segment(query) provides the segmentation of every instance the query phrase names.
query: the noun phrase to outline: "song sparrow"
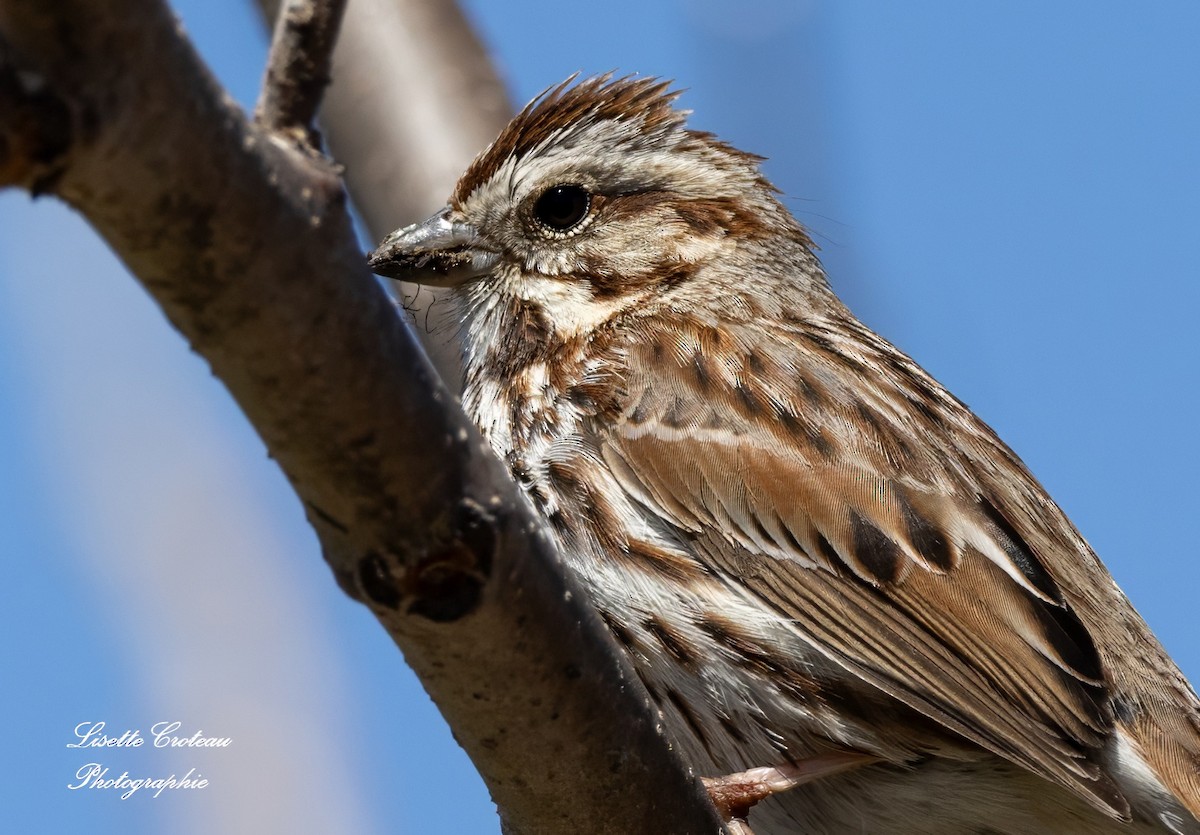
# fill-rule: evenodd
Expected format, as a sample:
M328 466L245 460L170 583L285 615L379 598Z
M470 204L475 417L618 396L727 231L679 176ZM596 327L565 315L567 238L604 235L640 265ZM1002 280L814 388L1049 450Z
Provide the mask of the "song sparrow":
M807 234L780 203L754 157L686 126L666 82L603 77L554 87L526 107L460 178L447 207L426 222L394 232L370 258L381 275L453 288L465 333L465 408L547 521L563 553L699 773L716 776L769 765L797 786L757 805L750 820L758 833L1200 833L1200 700L1079 534L1020 461L983 423L908 357L860 323L831 292Z

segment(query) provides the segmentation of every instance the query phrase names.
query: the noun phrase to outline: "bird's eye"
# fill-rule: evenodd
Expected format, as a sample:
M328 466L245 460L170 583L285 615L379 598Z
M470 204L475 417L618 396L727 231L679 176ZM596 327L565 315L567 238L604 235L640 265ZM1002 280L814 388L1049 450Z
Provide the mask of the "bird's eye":
M551 230L558 232L568 231L582 221L587 214L591 203L591 196L582 186L571 184L563 184L549 188L539 196L533 208L535 218Z

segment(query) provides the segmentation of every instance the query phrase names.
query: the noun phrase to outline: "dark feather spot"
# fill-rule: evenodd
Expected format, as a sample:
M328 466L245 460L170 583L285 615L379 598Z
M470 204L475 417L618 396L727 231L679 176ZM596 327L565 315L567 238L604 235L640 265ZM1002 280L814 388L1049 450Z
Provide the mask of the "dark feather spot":
M727 419L721 412L714 408L708 407L703 418L700 423L701 428L715 430L726 429L730 429L731 433L735 435L742 434L739 426L729 427Z
M840 364L854 375L870 378L874 371L863 359L847 352L831 340L823 337L820 342L822 348L827 351L832 359Z
M806 420L800 413L776 405L773 412L782 431L797 444L809 447L816 455L827 461L835 457L836 447L826 430Z
M806 550L796 537L791 529L780 519L779 528L783 535L785 540L785 544L798 554L807 556Z
M1103 681L1103 669L1098 652L1087 629L1065 603L1055 581L1039 560L1032 549L994 504L985 497L980 497L979 505L992 527L991 533L1007 556L1033 586L1055 602L1034 601L1032 609L1042 629L1043 634L1065 664L1084 678Z
M620 623L615 616L605 610L600 610L600 615L605 624L618 642L628 651L632 652L636 651L636 644L630 630Z
M862 402L859 401L855 403L855 410L860 420L872 431L877 435L882 434L884 430L878 417L875 412Z
M654 704L661 708L663 705L662 697L658 690L646 677L639 668L635 667L635 672Z
M676 582L694 582L700 577L708 573L702 564L682 554L636 538L630 538L623 550L618 552L628 557L630 564L640 570L657 574Z
M583 479L573 467L561 461L549 461L545 467L545 475L554 487L566 512L576 514L586 520L591 531L605 548L614 551L621 547L620 534L622 529L612 504L603 494L596 491L590 483Z
M674 286L690 278L697 268L694 264L680 261L672 255L646 265L636 272L628 268L620 273L615 273L602 262L582 260L577 268L567 278L578 281L586 281L590 286L596 300L609 300L630 292L651 286L666 287Z
M667 698L687 724L693 735L708 752L709 742L703 727L686 701L675 689L667 689Z
M894 466L902 470L906 470L913 466L913 462L916 457L912 445L901 435L894 432L886 436L885 451Z
M779 411L777 416L780 423L789 435L798 440L808 436L809 432L808 428L802 424L797 414L789 410L783 409Z
M671 428L683 428L686 417L686 407L682 400L677 396L673 398L671 405L663 416L662 420L663 424Z
M540 511L544 511L550 505L550 496L547 490L541 484L529 486L529 494L535 505Z
M894 464L901 469L906 468L911 458L911 449L890 424L862 401L855 403L856 414L863 425L868 431L868 437L884 454Z
M748 415L753 416L760 415L763 411L763 405L756 392L746 385L745 381L739 381L735 387L739 402L743 409Z
M775 535L766 529L759 515L752 513L751 521L759 537L764 543L773 544L778 544Z
M979 506L990 524L993 537L1012 562L1035 588L1056 602L1062 603L1061 595L1056 583L1038 559L1031 548L991 501L984 497L979 498Z
M738 624L718 616L708 616L697 621L697 627L706 633L719 645L725 648L738 665L761 673L768 677L777 674L781 668L768 652L756 641L747 635Z
M736 742L744 745L748 741L746 737L739 727L728 717L723 715L719 715L718 720L725 732Z
M738 625L721 618L711 616L698 621L697 626L728 651L735 664L759 675L796 701L805 702L822 696L825 692L824 684L788 664L785 657L780 657L745 633Z
M632 411L629 412L627 420L634 425L639 425L645 422L652 413L655 400L650 390L646 389Z
M685 667L692 667L696 662L696 655L686 639L660 618L652 617L643 622L643 627L655 637L670 656Z
M913 547L927 562L945 571L951 570L955 564L955 557L946 534L928 519L917 512L899 487L895 488L896 501Z
M622 526L617 514L609 500L602 494L592 489L590 485L583 484L577 499L577 508L587 521L590 529L603 548L611 552L621 548L621 536Z
M692 361L692 368L697 386L701 392L708 392L711 382L711 372L708 366L708 361L701 352L698 351L693 354Z
M511 380L530 365L542 358L553 332L543 307L520 300L509 300L505 318L508 331L503 339L497 341L488 352L486 358L487 368L486 373L494 379Z
M576 496L583 492L583 482L573 468L561 461L552 460L545 465L546 476L561 495Z
M708 616L697 621L697 627L706 633L719 645L726 649L735 663L744 668L758 673L768 679L775 679L784 672L784 668L776 658L756 640L747 634L738 624L717 616Z
M1117 696L1111 700L1111 705L1115 718L1120 722L1126 724L1130 724L1137 718L1137 711L1125 697Z
M593 296L596 300L603 301L614 299L624 293L650 283L651 272L637 273L627 273L619 275L605 269L588 269L586 265L581 267L571 274L570 278L579 281L586 281L591 287Z
M929 426L940 428L943 423L942 417L935 408L933 402L926 398L911 394L905 392L904 396L906 401L913 410L924 419Z
M673 260L658 266L658 283L665 288L672 288L690 279L695 273L697 268L694 263Z
M797 390L801 397L814 409L818 409L824 407L824 395L812 383L799 376L796 380Z
M753 351L748 351L745 356L746 369L751 374L761 379L767 376L765 365L759 354Z
M1065 664L1084 678L1103 682L1103 667L1090 634L1076 616L1066 607L1035 601L1032 607L1045 636Z
M561 511L556 510L548 514L548 520L551 526L558 534L563 535L571 528L566 517Z
M613 407L609 396L610 386L590 380L566 386L566 396L569 402L585 414L594 414L611 411Z
M842 559L836 550L823 533L817 531L817 544L822 556L833 566L838 566L842 564Z
M805 341L825 354L836 356L838 352L832 341L824 334L817 331L809 330L804 330L798 335Z
M773 230L760 214L747 208L745 202L734 198L721 197L717 198L674 199L671 205L677 215L695 234L706 237L716 237L731 235L740 240L771 237Z
M850 523L853 549L855 561L877 582L883 584L891 583L898 579L905 557L897 544L877 527L852 509L850 515Z
M816 451L825 459L831 459L835 456L836 450L835 446L824 429L819 428L812 431L809 435L808 439Z

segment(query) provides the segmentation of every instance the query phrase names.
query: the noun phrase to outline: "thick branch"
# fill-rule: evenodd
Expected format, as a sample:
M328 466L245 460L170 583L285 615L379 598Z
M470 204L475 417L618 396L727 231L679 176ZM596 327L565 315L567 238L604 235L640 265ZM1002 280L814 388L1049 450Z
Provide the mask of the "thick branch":
M398 643L482 773L512 832L716 832L720 825L702 790L663 743L653 710L629 684L630 672L559 567L536 522L366 270L347 217L339 184L323 168L245 121L209 77L160 1L141 0L96 4L80 0L0 0L0 34L9 44L0 82L0 182L48 191L66 200L89 219L236 398L299 494L340 585L370 606Z

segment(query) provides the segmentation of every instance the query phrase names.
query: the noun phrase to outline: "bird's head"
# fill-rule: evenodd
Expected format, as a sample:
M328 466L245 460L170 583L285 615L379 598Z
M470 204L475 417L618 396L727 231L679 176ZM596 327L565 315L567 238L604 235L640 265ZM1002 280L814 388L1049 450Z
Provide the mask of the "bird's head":
M577 332L692 279L714 262L736 265L773 248L790 250L783 258L811 257L808 238L779 202L758 168L761 158L738 151L709 134L688 129L667 83L651 78L613 80L604 75L574 84L571 78L529 103L463 174L447 206L426 221L392 232L370 256L371 269L387 277L433 286L467 287L472 294L507 296L540 306L557 329Z

